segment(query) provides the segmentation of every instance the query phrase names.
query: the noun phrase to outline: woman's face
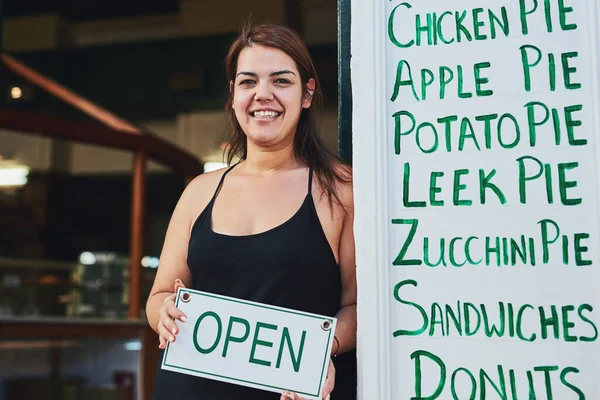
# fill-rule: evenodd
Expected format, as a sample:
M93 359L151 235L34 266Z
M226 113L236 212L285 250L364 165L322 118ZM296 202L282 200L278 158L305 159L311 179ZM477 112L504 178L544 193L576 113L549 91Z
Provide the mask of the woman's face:
M237 120L249 141L261 147L268 147L277 148L284 147L292 142L296 129L302 108L308 108L311 102L310 97L303 95L303 84L294 60L281 50L273 48L255 45L242 50L239 56L236 75L230 87L233 92L233 107ZM312 78L307 85L310 94L314 89L314 82Z

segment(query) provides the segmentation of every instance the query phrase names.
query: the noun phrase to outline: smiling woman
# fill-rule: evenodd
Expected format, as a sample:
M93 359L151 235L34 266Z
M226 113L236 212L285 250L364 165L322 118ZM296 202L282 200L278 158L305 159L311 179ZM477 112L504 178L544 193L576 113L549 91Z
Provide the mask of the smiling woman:
M312 77L307 83L308 95L303 96L303 86L300 82L300 78L296 73L295 63L286 53L277 49L257 45L243 49L240 53L238 60L238 67L241 71L237 73L230 89L233 93L232 107L237 121L244 132L247 139L247 145L254 146L258 144L269 145L289 146L294 137L292 133L296 130L301 110L310 107L315 84ZM281 66L286 69L271 71L273 65Z
M186 323L188 317L175 307L175 292L181 287L337 318L337 323L327 375L321 396L325 398L351 400L356 398L356 286L353 226L353 199L350 168L328 151L318 134L317 118L322 96L318 78L308 50L298 35L290 29L273 24L245 28L231 47L226 60L226 70L229 95L225 110L231 124L231 137L227 155L229 164L235 159L242 160L231 167L204 174L194 179L185 190L173 214L167 233L156 278L147 306L148 321L158 334L161 348L175 341L181 324ZM301 398L291 394L277 394L158 369L154 397L210 400L239 398L253 400ZM264 364L255 366L269 374Z
M234 103L243 97L243 92L250 93L256 90L256 100L255 107L268 105L267 110L286 113L275 106L283 107L282 102L296 101L295 105L289 104L288 119L295 121L293 140L293 151L296 158L313 169L329 200L340 201L334 188L337 182L350 182L349 169L339 168L341 161L329 152L318 134L317 117L322 105L322 91L312 59L305 45L296 33L284 27L266 24L252 28L248 26L231 47L226 59L226 75L229 81L229 95L225 111L232 129L227 160L229 164L237 157L243 160L247 157L248 148L247 133L241 125L244 119L240 120ZM259 69L271 68L268 74L272 84L259 86ZM240 86L241 83L249 84L249 87ZM274 91L278 87L286 91ZM248 66L258 70L248 70ZM245 77L251 79L239 79Z

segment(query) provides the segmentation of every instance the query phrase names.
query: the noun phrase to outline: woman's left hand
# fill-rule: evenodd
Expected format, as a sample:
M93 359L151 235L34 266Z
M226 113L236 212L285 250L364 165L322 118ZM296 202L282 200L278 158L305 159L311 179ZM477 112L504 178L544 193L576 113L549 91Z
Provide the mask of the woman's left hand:
M334 365L330 357L328 370L324 386L321 395L323 400L329 400L331 392L333 391L335 384L335 379L336 371ZM307 400L289 391L286 391L281 394L280 400Z

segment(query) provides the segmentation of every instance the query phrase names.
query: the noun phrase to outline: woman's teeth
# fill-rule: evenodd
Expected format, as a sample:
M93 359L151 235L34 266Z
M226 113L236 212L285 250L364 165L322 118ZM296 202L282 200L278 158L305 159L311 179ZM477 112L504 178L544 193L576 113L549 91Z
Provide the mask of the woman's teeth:
M257 111L253 113L253 116L257 118L276 118L280 113L272 111Z

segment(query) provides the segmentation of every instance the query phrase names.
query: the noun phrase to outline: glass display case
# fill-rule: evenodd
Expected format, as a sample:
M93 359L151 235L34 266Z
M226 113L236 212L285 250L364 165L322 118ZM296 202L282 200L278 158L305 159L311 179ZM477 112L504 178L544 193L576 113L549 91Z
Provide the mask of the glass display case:
M129 257L110 252L80 253L77 262L56 262L32 259L0 258L0 400L48 399L53 400L129 400L150 398L158 352L158 338L148 325L142 309L138 319L128 319L129 277ZM140 304L144 306L155 276L158 260L146 256L142 262L141 289L142 296Z
M31 317L42 316L65 317L122 318L127 318L128 307L129 265L128 257L111 252L83 252L77 262L55 262L43 260L29 259L0 258L0 317ZM141 289L142 298L140 304L144 305L153 282L158 263L156 258L145 257L143 261ZM140 314L144 315L143 306Z
M0 316L4 317L43 316L66 316L69 303L69 294L78 289L78 284L71 277L77 266L77 263L55 262L43 260L7 258L0 257Z
M158 359L157 337L144 320L120 320L85 318L59 318L39 317L35 318L10 318L0 319L0 400L95 400L118 400L151 399L155 369Z

